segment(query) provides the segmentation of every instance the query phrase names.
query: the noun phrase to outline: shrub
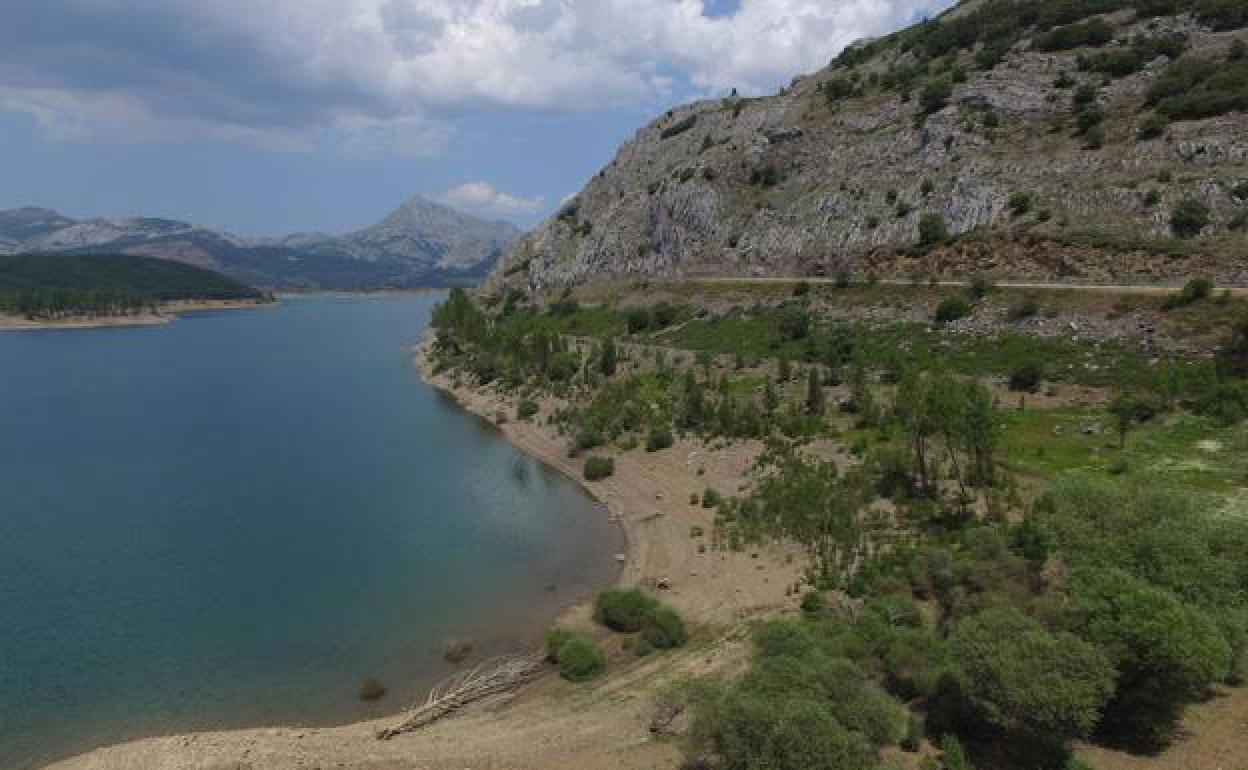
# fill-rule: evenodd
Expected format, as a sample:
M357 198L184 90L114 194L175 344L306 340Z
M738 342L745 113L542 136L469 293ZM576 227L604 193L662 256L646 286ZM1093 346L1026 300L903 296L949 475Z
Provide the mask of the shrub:
M804 595L801 601L801 610L805 613L811 615L819 615L823 613L827 606L827 602L822 593L816 590L811 590Z
M587 458L584 464L583 473L584 478L588 481L599 481L610 477L614 474L615 466L614 459L609 457L592 456Z
M652 610L646 618L641 631L643 640L657 649L673 649L684 645L688 639L688 635L683 620L677 612L669 607L660 605Z
M639 307L629 309L626 313L626 323L629 334L634 334L642 332L651 327L651 314L649 309Z
M804 339L809 333L811 322L809 313L800 307L792 306L785 309L779 321L779 331L786 340L797 340Z
M1007 312L1007 316L1010 321L1015 322L1036 316L1040 310L1039 305L1035 297L1027 295L1023 297L1020 301L1010 307Z
M949 236L947 226L943 217L935 213L924 213L921 218L919 224L919 243L923 246L937 246L947 240Z
M1164 115L1157 113L1153 113L1141 122L1137 134L1139 139L1145 141L1160 138L1165 135L1169 122Z
M1197 7L1197 17L1203 22L1208 24L1216 31L1225 31L1241 28L1248 24L1248 7L1240 0L1199 0Z
M673 324L676 320L678 315L678 311L676 307L667 302L659 302L652 308L651 313L654 328L659 329L663 329Z
M660 135L660 139L668 139L677 136L686 132L693 128L697 122L697 114L691 114L661 130Z
M575 450L582 451L594 448L603 445L603 437L597 430L590 428L584 428L577 433L575 440Z
M706 509L711 509L717 507L722 502L722 498L718 492L712 488L708 488L703 492L701 503L702 507Z
M1010 196L1009 202L1009 206L1012 216L1016 218L1026 215L1031 210L1031 196L1023 192L1016 192Z
M1180 202L1171 214L1170 223L1172 231L1181 238L1189 238L1197 236L1210 223L1210 210L1206 204L1196 199L1188 198Z
M975 276L969 284L968 293L973 300L977 301L982 299L992 292L995 287L989 279L983 276Z
M537 403L526 398L518 403L516 413L518 419L523 420L528 419L538 414L540 408Z
M920 93L919 98L920 105L925 113L932 114L944 109L952 95L952 81L942 78L937 78L927 82Z
M617 632L632 633L642 630L646 622L660 605L657 600L635 588L630 589L609 589L600 593L595 604L595 621Z
M1079 47L1103 45L1113 40L1114 28L1102 19L1093 19L1088 21L1057 27L1035 38L1032 46L1041 51L1050 52L1068 50Z
M970 315L972 310L970 303L964 297L948 297L938 305L933 318L937 323L947 323L955 321Z
M1195 120L1248 109L1248 58L1230 62L1188 55L1181 58L1170 65L1154 83L1147 94L1146 103L1173 120Z
M1178 293L1168 298L1163 304L1163 309L1167 310L1184 307L1209 299L1212 295L1213 285L1209 278L1198 277L1188 281Z
M656 426L651 429L647 437L645 450L652 453L663 450L671 447L674 442L674 437L670 428L666 426Z
M1011 391L1016 392L1035 392L1038 388L1043 379L1043 369L1037 362L1027 362L1016 368L1010 375L1008 384Z
M1100 149L1104 146L1107 136L1106 132L1103 126L1098 124L1093 126L1084 133L1085 148L1092 150L1096 150Z
M559 659L559 651L566 642L575 636L573 633L567 630L555 627L548 630L546 634L546 660L552 663L558 663Z
M598 643L578 635L570 634L562 641L555 654L561 677L568 681L575 682L587 681L601 674L606 668L606 658Z

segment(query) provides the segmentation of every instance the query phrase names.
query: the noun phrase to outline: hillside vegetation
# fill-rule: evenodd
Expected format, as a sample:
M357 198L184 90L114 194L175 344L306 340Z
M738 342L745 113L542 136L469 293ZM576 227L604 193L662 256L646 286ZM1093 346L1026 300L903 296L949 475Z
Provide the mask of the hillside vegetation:
M1243 0L967 0L943 16L882 39L851 46L827 67L766 98L720 98L676 108L639 131L583 191L509 253L490 282L539 289L632 277L855 275L892 277L989 275L1050 280L1169 282L1200 272L1220 282L1248 282L1243 250L1248 231L1248 17Z
M129 315L156 310L161 303L182 300L229 300L262 299L262 292L213 271L169 260L125 255L60 256L19 255L0 257L0 312L47 320L77 316L100 316Z
M802 597L800 613L770 618L754 627L752 657L744 673L679 682L660 696L662 712L692 715L681 735L689 767L859 770L869 768L1085 768L1074 753L1078 740L1135 754L1161 753L1174 741L1186 708L1248 676L1248 522L1243 504L1248 460L1248 308L1197 279L1171 297L1117 299L1109 317L1136 316L1142 337L1110 342L1070 331L1104 316L1103 300L1051 293L1007 293L980 279L968 287L671 287L613 288L594 306L568 292L542 302L517 290L476 300L456 290L434 314L433 364L456 381L516 400L518 419L544 421L565 436L570 457L604 458L646 452L659 463L692 464L699 451L670 454L675 440L756 448L750 484L696 494L689 504L717 511L713 532L691 531L712 552L752 551L778 540L802 545L807 557L805 579L787 590ZM870 317L893 302L893 316L849 322L844 313ZM1044 336L1049 318L1064 331Z

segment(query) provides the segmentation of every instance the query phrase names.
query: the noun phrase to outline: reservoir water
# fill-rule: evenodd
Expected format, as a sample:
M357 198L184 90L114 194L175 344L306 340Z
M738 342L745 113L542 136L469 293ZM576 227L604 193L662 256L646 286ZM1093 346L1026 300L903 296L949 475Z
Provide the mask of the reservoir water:
M454 670L441 655L447 638L472 640L475 658L531 648L560 609L613 579L621 535L577 485L517 452L492 429L420 382L410 356L439 294L366 297L328 295L288 298L275 307L193 314L164 327L0 333L0 768L19 768L126 739L209 728L339 723L395 713L432 682ZM390 687L376 705L357 699L360 682L371 675Z

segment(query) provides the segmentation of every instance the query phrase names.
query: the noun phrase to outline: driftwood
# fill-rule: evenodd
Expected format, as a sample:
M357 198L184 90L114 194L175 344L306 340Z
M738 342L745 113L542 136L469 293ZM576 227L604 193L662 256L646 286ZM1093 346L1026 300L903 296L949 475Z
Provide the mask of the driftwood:
M527 657L513 657L496 659L450 677L432 688L424 702L412 705L403 722L393 727L380 730L377 734L377 739L386 740L417 730L445 717L466 705L490 696L511 690L535 679L543 672L542 657L535 655Z

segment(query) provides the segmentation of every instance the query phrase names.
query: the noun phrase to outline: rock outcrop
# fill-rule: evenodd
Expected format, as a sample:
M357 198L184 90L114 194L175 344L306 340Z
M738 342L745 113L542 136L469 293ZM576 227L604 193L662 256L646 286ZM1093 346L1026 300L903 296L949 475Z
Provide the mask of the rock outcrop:
M1206 269L1221 281L1248 282L1242 197L1248 173L1248 115L1237 111L1202 120L1172 121L1161 136L1143 139L1147 92L1172 60L1160 53L1136 72L1120 76L1091 71L1089 55L1128 51L1137 40L1183 39L1187 55L1224 59L1244 30L1217 32L1191 15L1143 19L1127 10L1102 17L1114 26L1116 40L1102 46L1046 53L1026 36L989 57L983 41L939 57L922 58L910 45L915 29L851 50L829 66L768 98L714 98L674 109L644 128L558 213L510 250L486 284L494 290L506 284L536 291L583 283L696 277L829 275L835 273L960 272L948 249L916 249L924 216L961 241L994 244L976 263L1002 277L1114 280L1143 273L1165 280ZM1180 240L1171 233L1174 208L1191 198L1207 206L1210 217L1198 236ZM1099 111L1096 127L1080 126L1079 86ZM932 82L945 82L948 93L923 93ZM943 21L974 9L968 1ZM1016 248L1020 244L1043 244L1038 251Z

